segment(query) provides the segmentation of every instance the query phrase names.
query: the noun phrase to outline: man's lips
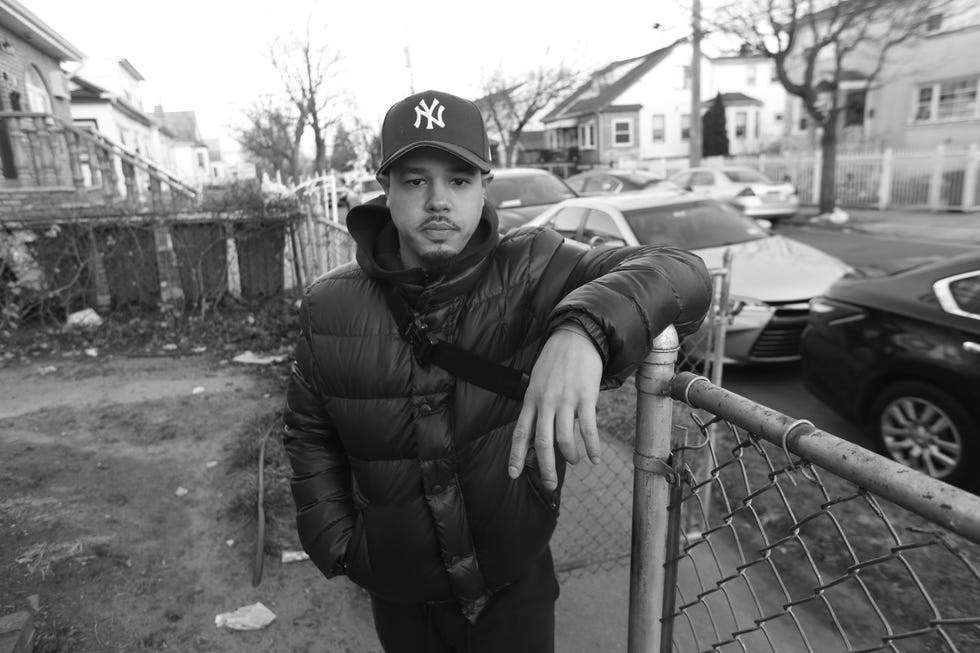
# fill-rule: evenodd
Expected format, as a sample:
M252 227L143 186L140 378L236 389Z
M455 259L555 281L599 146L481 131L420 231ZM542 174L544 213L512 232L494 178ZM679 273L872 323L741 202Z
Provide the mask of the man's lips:
M459 229L457 226L450 222L439 220L437 221L431 221L423 224L422 229L424 231L440 232L451 231L458 231Z

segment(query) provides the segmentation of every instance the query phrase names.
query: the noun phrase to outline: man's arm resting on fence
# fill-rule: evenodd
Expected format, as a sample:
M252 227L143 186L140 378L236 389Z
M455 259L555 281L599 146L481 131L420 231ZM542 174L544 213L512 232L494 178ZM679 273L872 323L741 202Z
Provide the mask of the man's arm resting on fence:
M574 433L576 418L587 455L594 463L600 454L595 412L600 384L610 388L620 385L646 357L654 339L667 325L675 324L680 332L691 333L705 317L711 296L710 276L702 260L692 253L673 247L600 248L581 255L567 275L569 291L550 314L550 334L533 368L530 382L513 436L508 473L514 479L521 473L532 436L543 482L551 489L557 487L555 446L570 463L581 459ZM558 248L555 267L568 260L568 252ZM550 266L547 274L556 273Z

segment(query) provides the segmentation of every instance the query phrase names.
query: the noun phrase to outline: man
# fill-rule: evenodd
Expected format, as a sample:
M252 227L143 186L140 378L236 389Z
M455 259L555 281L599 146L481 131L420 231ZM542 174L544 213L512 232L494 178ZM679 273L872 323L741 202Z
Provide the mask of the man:
M548 543L557 520L565 461L576 464L584 452L594 463L600 455L595 410L599 388L619 386L644 359L655 336L672 323L684 334L697 328L709 304L709 277L702 261L691 253L668 247L588 249L565 242L554 230L530 229L499 238L495 211L484 199L491 169L487 133L477 105L446 93L428 90L395 103L382 125L382 162L377 174L387 201L362 205L351 210L346 223L357 244L357 261L328 272L308 288L301 311L301 332L284 411L284 443L292 466L298 530L303 547L326 577L344 574L370 592L378 637L387 652L494 651L543 653L554 650L554 605L559 591ZM472 370L488 368L513 381L525 373L526 393L520 383L493 384Z

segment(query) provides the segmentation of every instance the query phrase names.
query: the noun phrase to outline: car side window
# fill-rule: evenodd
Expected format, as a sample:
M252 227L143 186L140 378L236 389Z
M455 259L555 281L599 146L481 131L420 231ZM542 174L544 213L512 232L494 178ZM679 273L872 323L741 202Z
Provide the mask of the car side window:
M597 237L607 241L625 241L622 233L611 216L607 213L603 211L592 209L589 213L585 223L584 230L582 237L583 241L588 242L592 239Z
M948 288L952 299L956 306L964 313L980 319L980 271L978 273L957 278L949 282Z
M558 211L550 223L551 227L563 235L570 238L575 238L584 217L588 209L581 207L567 207Z
M692 175L692 180L691 185L699 186L708 185L714 185L715 182L713 173L701 171L703 172L697 172Z

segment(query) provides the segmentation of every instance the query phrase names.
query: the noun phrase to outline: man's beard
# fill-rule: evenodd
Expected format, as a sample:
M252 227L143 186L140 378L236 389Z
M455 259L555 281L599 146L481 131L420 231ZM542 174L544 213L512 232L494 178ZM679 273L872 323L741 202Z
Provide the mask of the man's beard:
M437 251L435 252L428 252L420 256L422 267L429 273L437 272L442 272L448 269L456 259L457 254L443 251Z

